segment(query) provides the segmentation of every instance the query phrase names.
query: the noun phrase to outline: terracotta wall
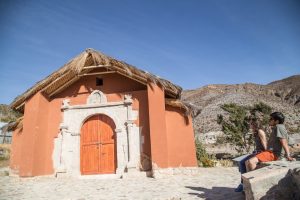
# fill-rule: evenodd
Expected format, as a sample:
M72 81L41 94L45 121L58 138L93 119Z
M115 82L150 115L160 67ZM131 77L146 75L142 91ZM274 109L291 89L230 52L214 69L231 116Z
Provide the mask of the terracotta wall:
M10 158L10 167L13 171L14 173L18 174L19 172L20 164L22 160L21 153L22 138L23 134L22 133L22 129L17 129L13 132L12 137L11 149Z
M164 91L159 86L152 84L148 84L148 93L149 115L149 124L150 134L152 163L154 164L154 168L158 167L163 168L168 167L168 140L166 132L165 104Z
M22 131L16 130L13 135L13 139L12 156L10 166L11 164L12 169L18 170L20 176L27 177L35 175L40 175L39 171L44 169L44 166L49 158L45 157L45 152L47 148L48 141L44 138L47 136L47 127L48 111L49 105L47 100L40 92L35 95L27 100L25 108L24 115L23 126Z
M45 98L41 93L38 93L31 98L26 102L25 107L23 126L23 131L21 135L14 134L13 142L14 148L12 153L14 155L11 161L11 166L16 169L19 167L19 176L31 176L53 174L54 172L52 160L52 156L54 145L54 138L59 134L59 126L62 121L62 116L61 107L63 99L70 98L70 104L73 105L86 104L87 97L93 90L98 89L102 91L106 95L109 102L114 101L119 101L123 99L124 94L131 93L134 100L133 109L139 109L139 119L136 121L137 125L142 127L142 134L144 137L145 142L143 146L143 153L151 157L151 153L149 141L148 103L146 86L123 76L116 74L108 74L102 76L103 82L103 86L96 86L96 76L87 76L82 78L57 95L50 99Z
M183 115L183 111L178 108L175 108L170 106L166 106L165 116L166 120L166 126L168 142L168 167L196 167L197 163L195 151L194 139L194 135L192 121L192 117L186 117Z

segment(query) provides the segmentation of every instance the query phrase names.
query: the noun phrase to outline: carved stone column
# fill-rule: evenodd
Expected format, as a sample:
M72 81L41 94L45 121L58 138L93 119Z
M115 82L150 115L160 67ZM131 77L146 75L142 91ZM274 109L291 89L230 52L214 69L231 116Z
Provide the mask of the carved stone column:
M123 129L116 129L115 131L116 135L117 149L117 165L116 174L123 174L127 166L128 160L128 153L127 136L126 131Z
M134 125L133 121L127 121L127 131L128 135L129 151L129 161L127 166L129 171L133 169L137 170L139 169L140 159L140 142L139 131L135 124Z
M128 146L129 144L128 152L129 150L128 159L129 161L127 167L129 171L135 169L133 170L137 170L139 169L140 159L140 143L139 130L134 123L137 117L135 112L133 111L132 107L133 99L132 101L132 96L128 93L125 97L124 102L127 108L127 117L126 126L128 137Z
M63 173L67 172L66 171L65 160L65 140L65 136L67 132L68 127L63 124L61 124L60 127L60 132L58 136L58 140L60 143L60 147L58 155L60 155L55 159L57 159L56 161L58 164L56 170L56 172Z

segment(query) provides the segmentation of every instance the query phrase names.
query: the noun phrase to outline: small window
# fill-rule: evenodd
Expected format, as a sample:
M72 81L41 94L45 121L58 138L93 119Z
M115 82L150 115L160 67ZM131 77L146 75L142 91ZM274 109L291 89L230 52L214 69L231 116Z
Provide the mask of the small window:
M103 79L101 78L96 78L96 86L102 86L103 84Z

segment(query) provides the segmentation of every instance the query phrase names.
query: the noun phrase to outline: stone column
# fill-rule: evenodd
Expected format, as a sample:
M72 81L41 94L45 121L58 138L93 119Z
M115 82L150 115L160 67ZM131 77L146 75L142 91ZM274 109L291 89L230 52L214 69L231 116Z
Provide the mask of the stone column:
M65 156L64 153L65 149L64 148L65 144L64 146L64 140L66 132L66 128L64 127L62 128L61 129L61 150L60 155L59 166L59 170L62 172L66 172L65 162L64 157Z
M139 170L140 158L140 142L139 131L135 124L134 125L133 121L128 121L127 124L128 137L129 149L129 161L127 167L128 165L128 170Z
M127 94L124 98L124 104L126 105L127 109L127 118L126 125L128 141L128 161L129 161L127 166L128 170L129 171L133 170L135 171L139 169L140 153L140 145L139 132L134 122L136 119L136 117L132 108L132 104L133 102L131 94Z
M76 132L68 135L70 143L68 145L68 149L69 153L68 156L70 156L70 161L71 167L69 173L73 175L77 176L81 175L80 167L80 161L81 157L80 156L80 132Z
M128 150L127 139L127 135L125 130L120 128L115 130L116 135L117 149L117 165L116 174L123 174L127 166L128 160Z

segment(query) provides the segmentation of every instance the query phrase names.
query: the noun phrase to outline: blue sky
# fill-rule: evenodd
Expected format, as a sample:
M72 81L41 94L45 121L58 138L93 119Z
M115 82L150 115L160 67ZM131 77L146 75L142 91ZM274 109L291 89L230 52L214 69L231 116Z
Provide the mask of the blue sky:
M0 103L9 103L18 95L60 67L72 58L87 48L93 48L111 56L167 79L181 86L185 89L194 89L209 84L227 84L251 82L260 84L264 84L296 74L300 74L300 1L294 0L187 0L140 0L136 1L122 0L96 1L86 0L62 1L0 0L0 79L1 83L0 92Z

